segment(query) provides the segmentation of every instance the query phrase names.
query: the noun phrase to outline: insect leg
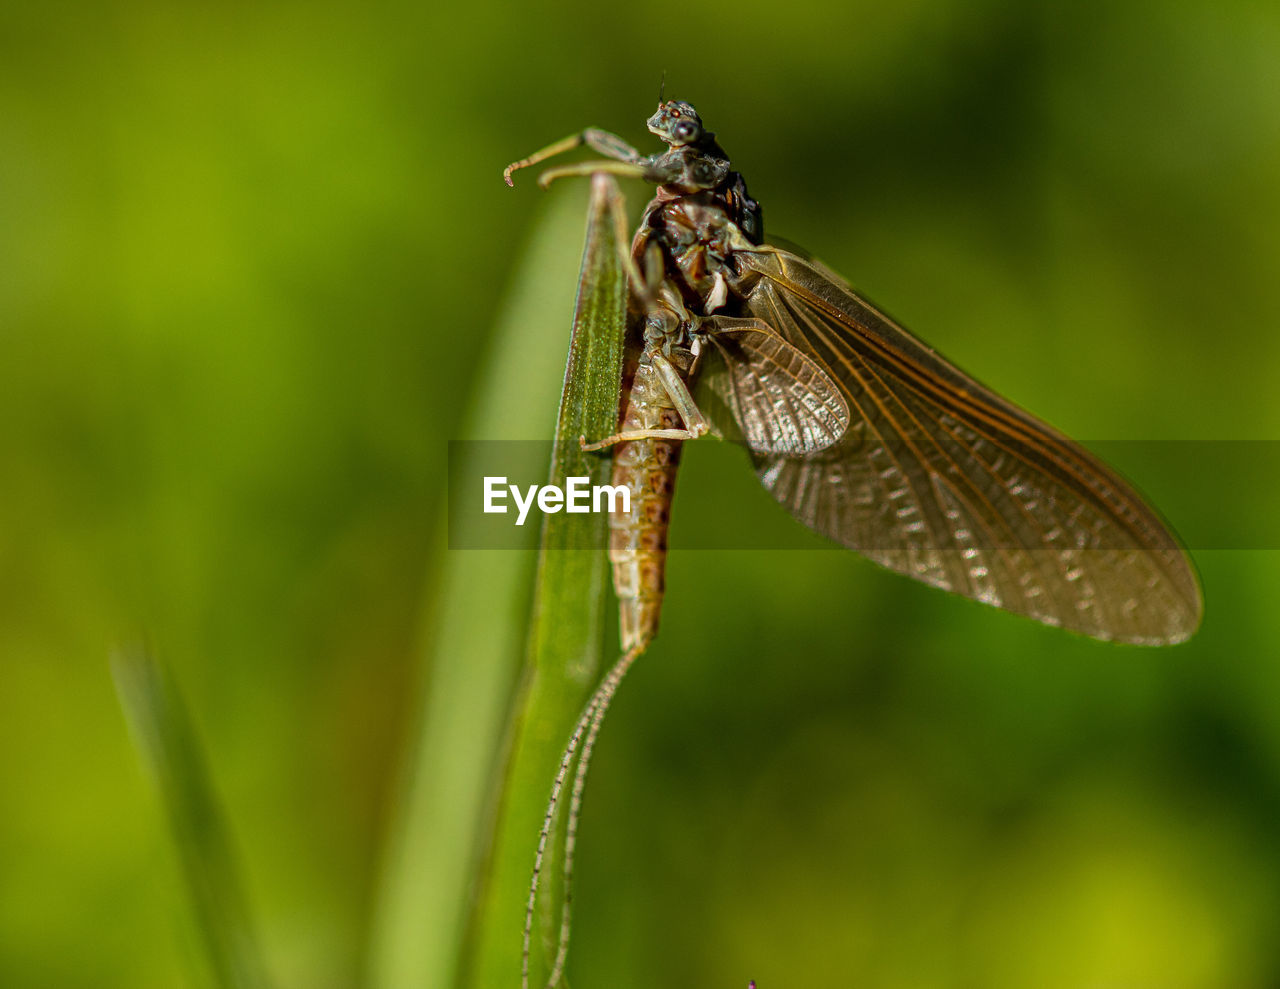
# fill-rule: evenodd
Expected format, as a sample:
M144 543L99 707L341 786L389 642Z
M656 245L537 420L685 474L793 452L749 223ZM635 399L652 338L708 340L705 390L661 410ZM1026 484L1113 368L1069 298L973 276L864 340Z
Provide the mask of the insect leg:
M596 451L624 442L646 439L661 439L686 441L697 439L710 431L709 423L694 401L686 385L673 365L659 353L652 353L646 358L657 374L669 399L685 424L683 429L662 428L654 429L624 430L593 443L588 443L584 437L580 437L580 448L585 451Z
M596 128L589 128L581 132L556 142L523 159L508 165L504 171L504 179L509 186L513 186L512 174L517 170L537 164L550 158L586 145L606 157L621 162L635 163L641 160L639 152L619 137L609 132Z
M632 430L619 432L596 442L588 443L583 435L580 439L580 449L586 452L598 451L612 446L618 443L646 439L691 440L699 438L703 433L694 433L685 429L654 429L650 430Z
M548 169L539 175L538 183L541 188L545 189L558 178L589 175L598 172L605 172L623 177L638 178L659 185L664 185L677 181L681 175L679 163L668 160L667 156L656 155L641 158L637 161L587 161Z
M568 177L582 177L602 172L626 178L644 178L647 174L645 167L630 162L602 160L598 159L547 169L538 176L538 185L545 190L556 179Z
M612 162L588 162L592 167L589 174L593 175L592 194L592 214L597 214L600 198L604 199L609 212L613 230L614 245L627 276L630 287L646 305L651 304L653 297L650 280L643 275L629 248L625 200L618 186L608 175L602 174Z
M685 382L670 362L660 354L652 354L651 362L658 374L674 407L680 415L691 438L695 439L709 432L710 428L705 416L698 408Z
M628 224L625 209L625 200L615 181L603 178L594 181L593 194L606 196L613 225L615 244L632 289L645 304L650 305L654 297L650 279L642 273L629 247ZM652 259L646 253L646 267L652 263ZM661 264L660 255L657 263Z

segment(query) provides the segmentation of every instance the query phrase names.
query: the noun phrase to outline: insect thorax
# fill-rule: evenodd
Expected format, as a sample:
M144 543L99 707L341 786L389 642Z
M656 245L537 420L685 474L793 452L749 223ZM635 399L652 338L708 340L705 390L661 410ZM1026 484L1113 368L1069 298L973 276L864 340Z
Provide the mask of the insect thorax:
M733 262L733 251L747 244L759 244L764 236L760 205L750 197L740 174L729 169L729 162L686 148L668 153L670 158L678 155L683 171L680 181L661 185L646 210L635 249L638 261L650 243L658 245L665 263L664 275L679 291L685 304L697 315L708 316L715 312L732 312L741 296L739 272Z

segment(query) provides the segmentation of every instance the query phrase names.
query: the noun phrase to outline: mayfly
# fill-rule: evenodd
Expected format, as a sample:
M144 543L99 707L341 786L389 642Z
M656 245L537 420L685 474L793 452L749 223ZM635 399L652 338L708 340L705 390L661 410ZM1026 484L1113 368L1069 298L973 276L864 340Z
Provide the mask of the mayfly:
M606 173L658 185L628 249L620 193L610 180L610 205L630 284L623 393L617 432L582 443L585 450L613 450L613 483L631 488L631 511L611 517L609 552L620 610L622 656L589 700L564 753L540 838L526 912L522 984L527 986L531 929L541 863L561 789L579 747L562 864L568 889L577 814L591 749L608 704L625 672L656 635L663 592L669 511L682 444L711 432L737 439L748 448L761 482L789 512L808 527L896 572L976 600L1099 639L1146 645L1179 643L1197 630L1203 606L1195 572L1173 533L1130 485L1083 447L975 381L934 352L812 257L765 241L761 209L715 138L689 103L665 101L647 123L668 149L646 157L612 133L590 128L509 166L504 175L584 145L606 158L549 169L539 178L543 187L558 177ZM568 892L550 985L562 975L568 936Z

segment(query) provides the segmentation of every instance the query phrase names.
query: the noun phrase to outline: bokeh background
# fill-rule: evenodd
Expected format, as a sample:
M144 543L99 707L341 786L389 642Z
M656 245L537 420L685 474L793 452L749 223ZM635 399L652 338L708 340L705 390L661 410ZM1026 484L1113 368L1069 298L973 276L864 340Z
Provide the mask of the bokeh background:
M167 659L188 700L221 792L272 971L280 986L354 986L375 980L388 849L404 819L406 775L437 665L427 648L450 555L442 538L447 443L484 420L474 397L517 266L542 249L556 199L500 183L504 163L590 123L650 148L643 126L665 69L668 94L695 102L765 206L768 229L805 245L981 379L1083 440L1273 440L1280 436L1280 9L1257 3L759 2L662 8L646 4L133 3L8 5L0 19L0 985L161 987L208 984L162 810L131 745L110 683L108 650L143 636ZM1094 644L919 587L839 551L675 551L663 635L622 691L600 743L583 828L571 982L580 986L871 987L1264 987L1280 980L1280 680L1275 623L1280 560L1262 536L1275 508L1275 471L1232 473L1141 455L1120 464L1193 542L1208 601L1204 629L1188 646L1150 651ZM779 522L736 450L690 449L671 541L730 514L746 530ZM564 324L529 326L547 339L546 386L554 403L574 286L543 286ZM451 735L460 763L482 759L497 740L490 728ZM549 438L552 420L536 417L501 435Z

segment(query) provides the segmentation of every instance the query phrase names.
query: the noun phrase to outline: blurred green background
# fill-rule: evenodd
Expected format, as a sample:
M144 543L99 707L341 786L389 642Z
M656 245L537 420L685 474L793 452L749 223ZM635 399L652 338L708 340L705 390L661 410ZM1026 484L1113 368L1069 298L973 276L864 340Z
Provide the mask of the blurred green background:
M190 705L230 819L272 972L282 987L361 986L378 967L386 851L404 820L404 779L423 710L450 706L427 646L441 613L446 442L467 435L550 438L551 414L484 418L473 397L517 263L559 244L570 264L526 328L553 409L568 331L583 189L545 197L530 181L505 189L501 166L589 123L615 130L641 147L664 68L668 94L695 103L763 202L768 229L805 245L979 378L1081 439L1274 439L1280 431L1280 8L1252 2L710 4L684 9L619 5L133 3L9 5L0 15L0 710L0 986L159 987L208 984L161 809L130 744L106 668L109 648L142 635L169 661ZM1280 712L1275 553L1196 549L1208 607L1203 631L1187 647L1147 651L1098 645L930 591L814 542L812 551L673 552L663 634L623 689L601 738L583 824L571 982L578 986L868 987L1265 986L1280 983ZM1193 463L1153 475L1119 462L1183 532L1270 522L1276 478L1230 485ZM734 450L707 444L688 451L672 538L730 510L754 528L779 512ZM492 716L517 672L514 654L475 729L449 733L444 756L483 765L501 736ZM465 902L453 894L441 915L416 918L424 930L455 924ZM510 606L483 619L522 632Z

